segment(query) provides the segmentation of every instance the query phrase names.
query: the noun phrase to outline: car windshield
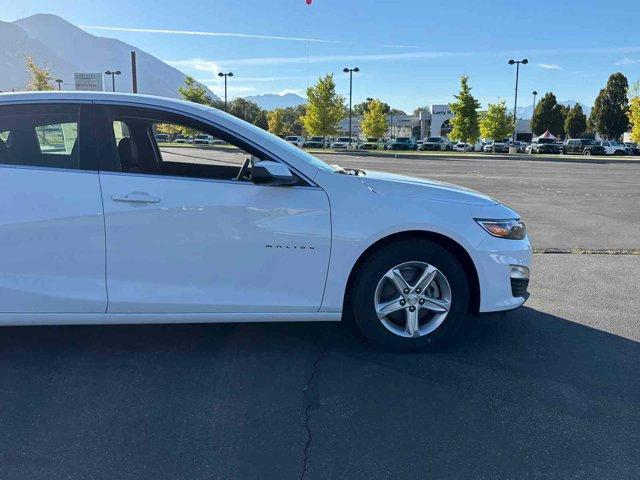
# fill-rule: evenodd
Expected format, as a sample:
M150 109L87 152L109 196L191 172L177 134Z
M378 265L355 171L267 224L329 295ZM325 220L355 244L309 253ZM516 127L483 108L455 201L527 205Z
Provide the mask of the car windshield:
M427 140L427 142L440 142L441 140L441 138L439 137L429 137Z
M408 143L412 140L409 138L397 138L396 141L400 143Z
M557 141L555 139L547 138L539 138L538 140L537 138L537 143L542 144L553 144Z
M290 141L294 141L298 140L298 137L296 136L289 136L285 137L285 140Z
M314 136L316 137L311 137L310 140L315 141L322 141L323 139L323 137L322 137Z
M376 142L379 140L376 138L367 138L366 141L369 142Z
M350 138L348 137L338 137L337 141L342 142L350 142Z

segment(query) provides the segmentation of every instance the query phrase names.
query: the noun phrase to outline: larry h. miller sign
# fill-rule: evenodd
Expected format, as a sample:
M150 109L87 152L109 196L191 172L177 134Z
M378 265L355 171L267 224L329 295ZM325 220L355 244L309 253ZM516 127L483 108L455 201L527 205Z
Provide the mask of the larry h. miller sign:
M103 82L103 73L74 73L75 86L75 90L84 91L104 91Z

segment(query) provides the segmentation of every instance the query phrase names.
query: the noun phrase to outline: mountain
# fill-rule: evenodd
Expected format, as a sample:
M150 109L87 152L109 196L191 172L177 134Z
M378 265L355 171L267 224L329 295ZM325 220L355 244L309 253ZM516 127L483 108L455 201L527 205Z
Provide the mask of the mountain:
M531 119L533 115L533 105L517 107L517 117L524 119ZM572 100L567 100L565 101L558 101L559 104L564 105L571 107L575 106L578 103L582 106L583 111L588 118L591 111L591 107L587 106L583 103ZM514 110L510 109L511 115Z
M306 104L306 99L294 93L287 93L285 94L267 94L243 97L247 100L254 102L261 108L267 110L273 110L277 108L281 108L294 107L300 105Z
M37 14L11 23L0 22L0 63L3 72L0 76L0 90L23 89L28 80L24 65L24 55L30 54L38 64L46 64L56 78L61 78L67 88L73 89L74 72L103 72L107 70L120 70L123 74L116 78L116 90L131 92L131 80L130 51L136 51L138 76L138 89L139 93L173 97L179 97L178 89L184 82L185 75L181 72L142 50L118 40L109 38L94 36L57 16L48 14ZM105 88L109 90L110 84L109 79L105 77Z

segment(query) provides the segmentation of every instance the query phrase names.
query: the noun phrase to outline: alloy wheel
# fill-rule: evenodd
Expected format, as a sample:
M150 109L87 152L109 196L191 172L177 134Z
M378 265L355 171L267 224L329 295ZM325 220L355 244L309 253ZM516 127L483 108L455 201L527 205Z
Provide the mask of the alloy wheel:
M409 261L396 266L387 271L377 284L374 297L374 306L379 320L391 332L402 337L421 337L429 334L438 328L443 322L450 311L452 298L451 288L447 279L441 271L428 263L417 261Z

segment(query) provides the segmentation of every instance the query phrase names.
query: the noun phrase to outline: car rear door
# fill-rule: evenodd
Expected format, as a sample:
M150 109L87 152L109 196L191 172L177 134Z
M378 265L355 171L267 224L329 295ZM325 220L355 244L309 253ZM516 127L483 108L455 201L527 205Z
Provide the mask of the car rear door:
M88 128L88 105L57 103L0 105L0 313L17 314L9 321L20 323L20 313L104 313L107 305L105 278L105 244L104 223L96 156Z
M246 156L263 154L227 132L222 138L214 127L177 114L150 108L105 105L100 109L98 126L104 169L100 175L105 214L107 245L107 282L109 294L109 313L221 313L317 312L320 308L329 261L331 234L329 203L325 192L320 188L302 184L292 187L256 185L246 180L236 180ZM159 129L197 129L226 141L224 145L179 147L157 146L153 133Z

